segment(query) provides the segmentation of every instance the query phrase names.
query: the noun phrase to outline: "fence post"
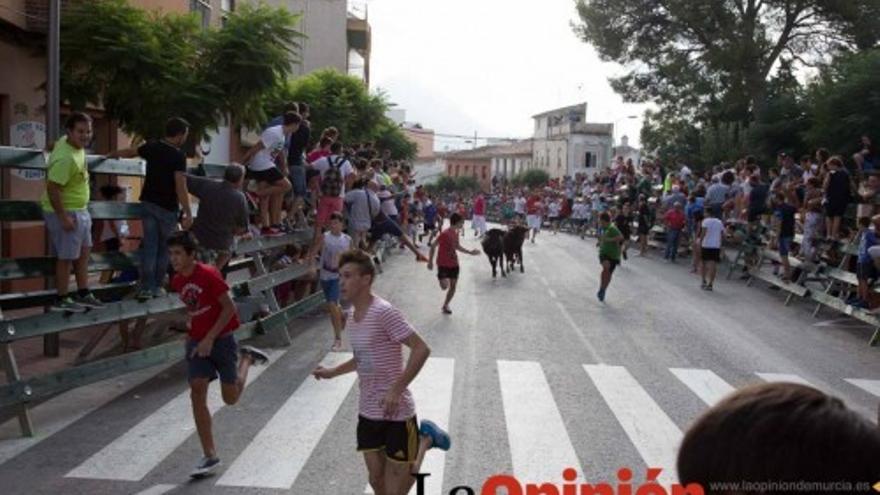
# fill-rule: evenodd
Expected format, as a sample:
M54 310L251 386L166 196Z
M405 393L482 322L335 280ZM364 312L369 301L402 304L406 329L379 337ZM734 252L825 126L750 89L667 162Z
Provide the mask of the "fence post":
M11 344L5 343L0 345L0 357L7 380L7 383L11 384L20 381L20 376L11 346ZM26 403L20 403L14 407L16 408L21 431L24 436L30 437L34 437L34 430L32 421L28 407Z

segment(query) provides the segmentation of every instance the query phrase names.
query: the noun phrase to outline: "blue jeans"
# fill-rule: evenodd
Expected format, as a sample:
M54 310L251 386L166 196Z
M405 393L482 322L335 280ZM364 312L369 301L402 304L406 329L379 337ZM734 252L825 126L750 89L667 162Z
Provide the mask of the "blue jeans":
M673 261L676 259L678 250L679 242L681 231L680 229L667 229L666 234L666 247L665 258Z
M297 197L305 197L307 190L305 166L300 165L298 166L293 166L289 167L291 180L293 188L293 194Z
M176 212L172 212L152 203L145 201L141 203L143 210L142 222L143 226L143 239L140 252L140 258L141 290L155 292L162 286L169 264L169 257L167 245L168 238L176 229L178 221Z

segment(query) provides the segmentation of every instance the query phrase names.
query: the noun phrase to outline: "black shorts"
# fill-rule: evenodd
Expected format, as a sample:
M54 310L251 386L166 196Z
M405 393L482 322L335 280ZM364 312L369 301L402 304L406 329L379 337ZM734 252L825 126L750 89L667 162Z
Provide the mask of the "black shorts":
M359 416L357 428L357 448L358 452L383 451L388 459L397 462L406 463L413 462L417 456L419 437L418 422L415 416L404 421L396 421L374 420Z
M423 223L424 230L427 231L432 231L436 228L434 223Z
M878 271L874 266L873 262L868 262L866 263L857 263L857 278L860 280L873 281L878 278Z
M193 351L199 345L197 341L186 339L185 344L185 356L188 368L188 381L201 378L211 381L219 377L222 384L236 384L238 377L238 345L233 334L225 334L215 339L211 350L211 354L207 357L194 356Z
M602 256L600 256L600 263L609 262L609 274L613 274L617 266L619 265L620 261L618 260L614 260L610 258Z
M377 217L371 227L370 233L372 240L379 240L386 234L398 238L403 236L403 232L399 225L392 219L386 216L383 220Z
M254 171L250 169L247 170L246 177L263 183L273 184L284 179L285 177L277 167L273 167L269 169L261 171Z
M701 261L709 261L720 262L720 248L701 248Z
M460 272L460 267L442 267L438 266L437 276L439 280L446 279L451 279L458 280Z

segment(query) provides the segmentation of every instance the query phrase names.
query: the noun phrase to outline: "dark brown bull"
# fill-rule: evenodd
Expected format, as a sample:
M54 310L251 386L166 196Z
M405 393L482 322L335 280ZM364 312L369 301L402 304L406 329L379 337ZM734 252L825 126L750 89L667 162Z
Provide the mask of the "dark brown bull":
M502 277L506 277L504 262L504 252L503 239L506 234L502 229L493 228L486 233L481 243L484 253L488 256L492 269L493 278L497 277L496 264L500 268Z

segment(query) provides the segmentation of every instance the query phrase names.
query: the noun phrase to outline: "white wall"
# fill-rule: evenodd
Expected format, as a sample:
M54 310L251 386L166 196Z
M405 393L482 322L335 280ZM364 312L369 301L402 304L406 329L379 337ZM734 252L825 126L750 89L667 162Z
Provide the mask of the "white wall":
M211 139L210 144L210 153L205 156L205 163L218 164L227 164L231 162L230 151L230 128L220 126L217 133L207 133Z
M292 12L303 14L297 29L308 37L297 41L302 45L301 56L303 64L294 66L294 75L303 75L319 69L329 67L334 68L343 73L347 73L348 65L347 14L347 0L262 0L269 5L285 7Z

